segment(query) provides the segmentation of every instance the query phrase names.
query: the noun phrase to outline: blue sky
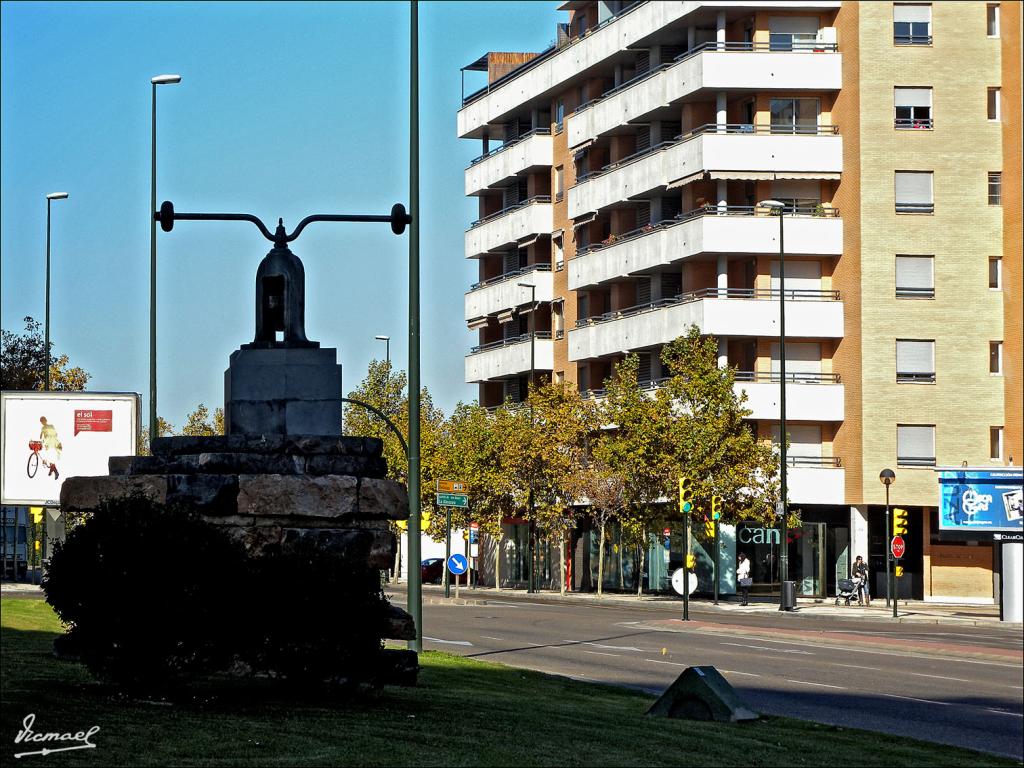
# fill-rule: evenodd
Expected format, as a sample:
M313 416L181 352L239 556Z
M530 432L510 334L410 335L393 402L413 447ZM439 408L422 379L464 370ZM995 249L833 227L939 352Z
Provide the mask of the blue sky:
M21 330L24 315L44 319L46 192L69 191L70 199L52 204L51 336L56 349L92 373L91 390L148 392L150 76L167 72L180 73L183 83L160 87L158 95L158 200L171 199L179 211L251 212L270 225L281 215L289 229L310 213L387 213L394 202L408 203L409 6L405 3L3 3L0 7L0 243L3 329ZM463 321L463 294L476 275L474 263L463 259L463 230L476 215L475 203L463 195L463 170L480 151L479 142L456 139L454 122L461 95L460 69L488 50L542 50L555 36L556 2L425 2L420 2L422 344L423 380L445 411L477 394L463 379L463 357L472 341ZM250 223L179 222L172 233L158 232L159 412L178 427L195 404L221 405L228 355L254 335L254 271L270 245ZM306 335L338 350L347 391L364 376L369 359L385 356L378 334L390 335L392 361L406 367L408 237L395 237L386 225L319 223L308 227L292 247L306 267ZM467 92L483 84L482 73L467 73Z

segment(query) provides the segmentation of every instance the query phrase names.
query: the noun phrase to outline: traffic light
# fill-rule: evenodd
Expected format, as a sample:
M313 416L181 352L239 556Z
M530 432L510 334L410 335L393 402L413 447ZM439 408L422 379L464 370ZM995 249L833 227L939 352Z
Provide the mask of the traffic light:
M895 577L899 577L903 576L904 572L904 570L903 566L896 565L895 570Z
M908 514L907 510L900 508L893 508L893 536L901 536L907 534L908 528L908 522L907 520Z
M714 520L719 520L721 517L723 501L720 496L712 496L711 502L712 518Z
M681 513L688 514L692 511L694 506L693 501L693 481L687 477L679 477L679 508Z

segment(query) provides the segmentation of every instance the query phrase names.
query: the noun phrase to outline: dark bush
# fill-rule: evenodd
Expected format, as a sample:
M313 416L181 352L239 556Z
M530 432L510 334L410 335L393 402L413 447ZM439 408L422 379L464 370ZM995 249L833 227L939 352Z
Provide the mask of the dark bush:
M233 623L232 601L236 599L244 572L244 553L221 532L186 509L161 506L138 494L105 502L84 523L72 529L65 542L56 545L43 587L47 600L70 629L63 651L71 650L98 676L128 688L160 689L231 663Z
M43 587L47 600L70 629L58 650L63 656L77 656L97 675L127 690L157 692L183 686L196 677L242 666L307 689L312 684L326 684L333 688L378 682L388 604L380 587L378 571L320 550L313 544L290 549L285 554L270 548L264 556L251 559L223 532L186 509L158 505L139 495L106 502L56 546Z

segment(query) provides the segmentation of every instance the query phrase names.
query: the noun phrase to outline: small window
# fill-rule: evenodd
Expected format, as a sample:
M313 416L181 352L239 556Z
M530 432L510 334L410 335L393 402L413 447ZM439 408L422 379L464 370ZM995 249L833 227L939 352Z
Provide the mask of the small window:
M932 88L895 87L894 91L895 111L895 129L933 129L932 116Z
M556 132L560 132L563 128L565 113L565 106L563 98L558 98L556 105L556 111L555 120Z
M931 4L918 4L894 3L894 44L899 45L931 45L932 41L931 26Z
M555 202L562 202L564 195L564 166L559 166L555 168Z
M1003 426L990 427L990 459L994 461L1001 461L1003 458Z
M910 256L896 255L896 298L934 298L935 294L934 285L934 256Z
M989 288L995 290L1001 290L1001 266L1002 258L998 256L989 258Z
M990 121L1000 121L1000 88L995 87L993 88L988 88L987 95L987 116Z
M987 4L987 35L990 37L999 37L1000 33L1000 9L998 4Z
M896 382L901 383L934 383L936 379L934 359L934 340L896 340Z
M1001 172L988 172L988 204L997 206L1001 204Z
M913 171L895 171L895 208L897 213L934 213L933 192L933 174L930 170L925 172Z
M562 271L564 268L564 256L563 237L560 233L558 236L551 239L554 247L555 267L555 271Z
M991 341L989 344L989 369L991 374L1002 374L1002 341Z
M932 466L936 465L935 450L935 425L897 425L897 462L898 466L919 467Z

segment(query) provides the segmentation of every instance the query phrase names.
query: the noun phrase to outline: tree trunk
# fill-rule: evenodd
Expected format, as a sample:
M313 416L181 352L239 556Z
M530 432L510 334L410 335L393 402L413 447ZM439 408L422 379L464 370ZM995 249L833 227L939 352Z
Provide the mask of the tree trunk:
M396 537L397 541L394 572L394 580L397 585L400 581L401 557L401 533L400 531Z
M501 537L499 533L499 536L495 538L495 590L501 590L500 577L501 547Z
M560 595L565 596L566 581L565 558L565 534L563 530L560 539L559 549L560 555Z
M637 574L638 598L642 596L643 586L643 576L646 552L646 548L643 543L640 544L639 561L639 568ZM646 540L646 535L644 537Z
M605 521L602 519L600 526L599 553L597 589L597 594L599 598L603 596L603 566L605 546Z

